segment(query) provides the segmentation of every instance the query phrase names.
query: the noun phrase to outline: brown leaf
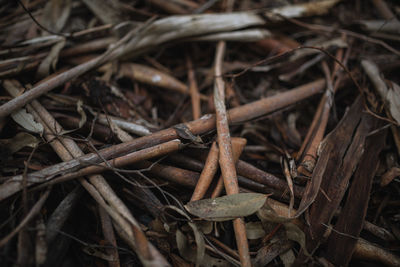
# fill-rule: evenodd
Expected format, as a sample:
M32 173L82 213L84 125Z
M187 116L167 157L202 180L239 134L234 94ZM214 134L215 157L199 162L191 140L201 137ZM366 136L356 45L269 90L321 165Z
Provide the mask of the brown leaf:
M253 214L263 206L267 198L267 195L256 193L242 193L211 199L206 199L190 202L185 206L188 212L194 215L206 220L217 221L225 221L234 219L234 218L247 216Z

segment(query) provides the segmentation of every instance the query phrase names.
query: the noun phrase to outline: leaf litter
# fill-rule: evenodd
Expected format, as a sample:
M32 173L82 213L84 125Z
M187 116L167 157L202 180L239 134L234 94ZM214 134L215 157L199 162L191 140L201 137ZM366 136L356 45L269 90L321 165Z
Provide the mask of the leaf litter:
M396 1L380 0L366 2L330 0L278 1L207 1L53 0L49 0L4 2L0 12L0 173L0 225L0 265L53 266L65 261L73 265L100 266L287 266L298 265L349 266L361 264L399 266L398 188L400 147L399 30L399 6Z

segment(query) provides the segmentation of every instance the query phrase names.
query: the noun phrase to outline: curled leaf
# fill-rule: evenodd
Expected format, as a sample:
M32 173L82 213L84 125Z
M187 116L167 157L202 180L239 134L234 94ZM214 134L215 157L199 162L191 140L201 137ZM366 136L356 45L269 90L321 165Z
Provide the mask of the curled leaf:
M38 68L36 77L40 79L47 77L50 73L51 68L55 69L58 61L59 55L61 51L64 47L66 43L66 41L64 37L62 40L53 45L50 52L46 57L41 63Z
M396 121L398 123L400 123L400 86L393 82L391 82L391 88L390 86L387 95L386 100L388 103L388 108L391 115Z
M176 240L178 249L180 254L182 258L189 262L194 263L196 263L196 266L213 267L226 267L231 266L227 261L209 256L208 254L203 254L202 260L199 263L195 261L198 255L195 249L191 247L186 237L183 233L183 232L178 229L176 232Z
M246 235L248 239L258 239L264 237L266 234L264 230L261 222L249 222L245 224L246 228Z
M11 153L14 153L18 151L24 147L30 147L34 148L39 142L39 141L36 137L32 135L27 133L22 132L20 133L19 133L10 140L10 142L9 146Z
M43 132L43 125L39 123L34 120L33 116L24 109L21 109L11 114L12 119L18 124L27 130L36 133L42 134Z
M300 245L303 250L305 255L309 255L306 248L305 243L305 235L303 231L295 224L293 222L296 218L290 218L279 216L274 210L274 209L269 206L267 202L257 213L257 215L264 225L272 222L275 223L282 223L285 228L287 238L296 242Z

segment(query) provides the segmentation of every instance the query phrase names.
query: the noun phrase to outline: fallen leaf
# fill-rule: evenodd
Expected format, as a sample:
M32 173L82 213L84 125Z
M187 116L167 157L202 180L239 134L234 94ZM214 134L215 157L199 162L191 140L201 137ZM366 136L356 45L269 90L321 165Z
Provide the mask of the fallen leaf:
M13 153L14 153L25 147L30 147L34 148L39 142L39 140L34 136L28 133L21 132L11 139L10 138L9 148L12 154Z
M293 266L294 263L296 258L294 254L292 249L291 249L286 252L279 255L279 256L283 263L285 267L288 267Z
M393 82L391 82L391 87L388 88L388 92L387 95L386 100L388 104L388 108L391 115L396 121L398 123L400 123L400 86Z
M204 258L205 252L205 247L204 238L203 236L197 227L194 223L189 221L188 224L192 230L193 231L196 243L197 249L193 256L193 252L187 251L188 249L187 240L185 240L182 236L183 234L178 228L176 232L176 237L179 251L185 253L191 254L190 258L195 260L196 266L200 266L200 265ZM190 221L190 217L182 210L175 206L169 205L164 207L167 208L174 210L185 217ZM186 258L182 254L180 255L186 259ZM179 246L181 246L181 249L179 249Z
M21 109L11 114L12 119L18 124L27 130L36 133L42 134L43 132L43 125L39 123L34 120L33 116L24 109Z
M224 221L231 220L238 217L242 217L250 215L254 213L262 207L267 199L267 195L256 193L242 193L211 199L206 199L190 202L185 206L188 212L194 215L206 220L217 221Z
M66 39L62 39L62 40L53 45L49 53L39 66L37 71L36 78L41 79L45 78L46 77L50 74L50 68L51 68L55 69L58 61L59 55L61 51L64 47L66 43Z
M249 222L245 224L246 230L246 234L247 238L251 240L254 239L258 239L264 237L266 234L260 221L256 222Z
M180 256L188 262L195 263L196 255L196 250L190 246L190 245L186 237L183 233L182 231L178 230L176 232L176 241ZM199 266L210 267L226 267L231 266L227 261L209 256L208 254L204 254L204 255L201 262L200 262Z
M298 226L293 223L287 222L289 223L284 223L285 231L286 229L286 234L287 238L296 242L300 245L303 250L304 254L307 256L309 256L309 254L306 248L306 244L305 241L306 239L305 234Z
M290 218L279 216L266 202L265 204L257 213L258 218L264 223L262 224L267 224L272 222L277 223L281 223L285 226L286 234L287 238L296 242L300 245L303 250L305 255L309 255L306 248L305 243L305 236L304 232L295 224L291 222L296 218Z

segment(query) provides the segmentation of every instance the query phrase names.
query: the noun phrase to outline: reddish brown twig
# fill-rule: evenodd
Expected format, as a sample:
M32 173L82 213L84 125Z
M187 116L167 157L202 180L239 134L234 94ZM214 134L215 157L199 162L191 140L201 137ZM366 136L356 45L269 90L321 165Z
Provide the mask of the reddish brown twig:
M196 79L194 70L193 69L193 65L191 60L189 56L186 57L188 72L189 88L191 99L192 107L193 119L195 120L200 118L201 116L200 94L199 93Z
M226 191L228 195L237 194L239 193L239 189L235 166L232 153L232 147L230 137L228 119L225 104L225 87L224 82L221 76L222 74L221 68L225 49L225 42L220 41L217 46L215 65L214 103L216 108L216 125L218 136L218 141L220 153L219 154L219 161ZM233 222L237 246L238 248L241 265L247 267L251 266L251 262L250 258L245 226L243 218L236 218Z
M298 159L302 158L301 163L298 169L298 172L304 174L309 175L312 171L316 162L317 152L319 145L323 138L324 134L328 121L331 108L333 106L334 96L339 87L340 77L337 78L334 85L333 79L336 78L337 74L339 70L339 65L335 62L333 69L332 74L330 72L327 64L324 60L322 63L323 70L326 76L327 84L327 91L322 97L311 125L304 141L302 145L298 154ZM343 57L343 50L339 49L336 56L340 61Z
M243 138L234 137L231 139L232 145L233 159L235 164L236 164L247 142L247 140ZM222 176L220 176L218 181L211 195L211 198L214 198L219 197L224 187L224 181Z
M190 201L195 201L201 199L204 195L209 187L216 172L218 168L218 157L219 151L218 147L214 141L211 147L204 166L203 170L197 183Z

